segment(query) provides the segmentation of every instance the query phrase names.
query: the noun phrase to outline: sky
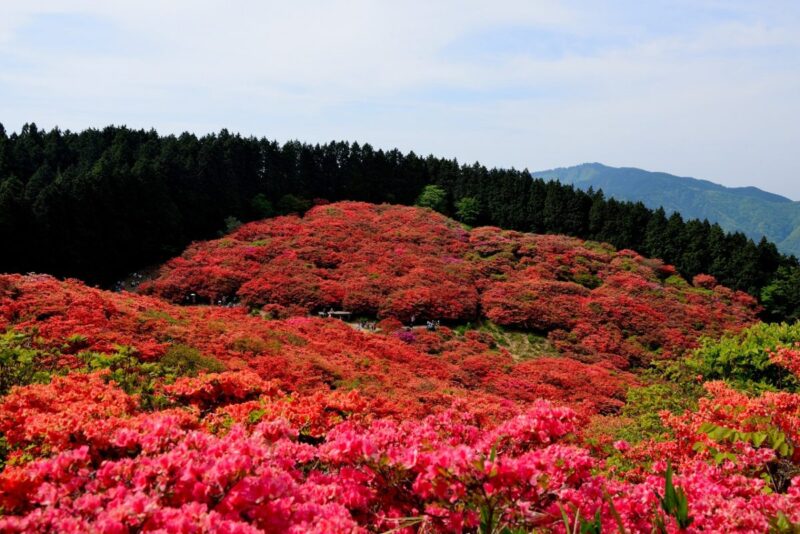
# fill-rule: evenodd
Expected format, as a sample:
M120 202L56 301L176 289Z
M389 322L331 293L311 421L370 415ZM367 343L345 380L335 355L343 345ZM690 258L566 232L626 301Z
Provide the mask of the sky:
M83 0L0 0L0 124L15 132L25 123L74 130L116 124L168 133L229 131L284 141L294 139L310 142L341 140L367 142L378 148L396 148L494 166L540 170L595 161L706 179L729 186L753 185L800 201L800 2L767 0L471 1L405 1Z

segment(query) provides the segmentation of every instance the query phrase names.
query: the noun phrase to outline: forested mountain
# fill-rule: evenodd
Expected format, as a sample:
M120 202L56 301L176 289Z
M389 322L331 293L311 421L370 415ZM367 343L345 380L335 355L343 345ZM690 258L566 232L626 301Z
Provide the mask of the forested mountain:
M726 234L720 226L646 208L642 203L623 202L554 182L531 178L530 172L513 169L489 169L479 164L461 165L457 161L390 150L376 150L367 144L341 142L313 145L293 141L282 144L265 139L244 138L224 130L215 135L159 136L156 132L114 127L80 132L44 131L28 124L18 133L9 134L0 126L0 239L4 245L0 272L44 272L109 285L134 269L160 262L178 253L193 240L213 237L229 226L279 213L303 212L319 199L413 204L425 189L425 202L444 214L455 214L464 222L538 233L563 234L610 243L619 249L633 249L646 256L665 259L688 278L700 273L710 273L726 286L760 296L770 318L796 318L800 306L800 268L796 259L779 254L774 244L762 239L758 244L739 232Z
M607 196L622 200L643 202L647 207L654 209L663 207L668 214L678 212L686 219L707 219L730 232L740 232L757 241L765 236L787 254L800 254L800 202L753 187L727 187L704 180L676 176L661 172L651 172L636 168L615 168L596 163L587 163L575 166L535 172L533 176L557 180L565 184L571 184L582 190L601 189Z

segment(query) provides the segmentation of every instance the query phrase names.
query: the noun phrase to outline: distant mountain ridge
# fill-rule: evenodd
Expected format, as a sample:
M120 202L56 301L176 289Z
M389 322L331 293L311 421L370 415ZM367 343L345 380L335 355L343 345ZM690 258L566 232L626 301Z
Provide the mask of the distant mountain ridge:
M573 185L580 189L602 189L606 196L623 200L640 201L650 208L662 207L669 213L678 212L686 219L705 219L719 223L726 231L739 231L756 240L764 236L775 243L783 252L800 256L800 203L780 195L764 191L756 187L727 187L705 180L688 177L681 177L661 172L652 172L630 167L616 168L597 163L586 163L575 166L534 172L533 176Z

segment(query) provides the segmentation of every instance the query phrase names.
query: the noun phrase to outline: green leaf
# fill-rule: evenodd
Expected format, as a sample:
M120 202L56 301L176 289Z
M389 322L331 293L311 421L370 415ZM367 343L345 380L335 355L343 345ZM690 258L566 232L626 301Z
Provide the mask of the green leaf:
M751 437L751 441L755 447L759 447L765 442L769 435L765 432L754 432Z

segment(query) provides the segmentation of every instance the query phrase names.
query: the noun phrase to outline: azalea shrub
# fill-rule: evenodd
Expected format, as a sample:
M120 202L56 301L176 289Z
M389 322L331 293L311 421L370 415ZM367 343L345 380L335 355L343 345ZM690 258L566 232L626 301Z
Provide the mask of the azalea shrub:
M26 351L36 369L0 398L0 430L4 468L0 476L0 532L191 531L271 532L416 531L452 532L513 530L650 532L658 530L765 532L771 528L789 530L799 523L798 437L800 396L791 391L768 392L756 397L710 381L697 405L683 404L677 392L675 405L633 443L613 441L614 419L638 415L625 408L626 391L648 377L629 376L608 363L587 363L553 354L518 361L504 346L516 339L500 329L413 331L413 339L402 339L396 325L382 333L363 333L340 321L300 317L272 321L238 308L171 305L150 297L110 293L42 276L6 276L1 279L7 290L0 307L6 351ZM796 373L799 352L792 329L759 335L771 364ZM659 406L639 400L630 405L654 412ZM585 430L593 425L606 429L600 439ZM734 339L753 337L748 329ZM707 341L694 358L712 345Z
M615 448L631 456L659 453L657 461L626 474L608 470L601 455L583 443L577 412L539 400L513 416L488 422L460 400L441 412L418 419L375 418L367 402L354 392L293 396L247 372L207 374L181 380L163 388L174 406L150 411L99 372L55 377L50 384L17 387L0 402L0 427L12 449L7 466L0 475L0 532L168 531L287 532L431 531L435 532L564 531L578 525L603 531L647 532L708 531L766 532L773 525L792 525L800 521L800 481L793 445L797 435L797 400L770 398L748 399L712 384L709 399L696 410L668 421L679 437L673 444L639 450L617 442ZM775 402L781 402L782 415L765 419Z
M718 285L712 276L696 275L692 286L676 275L672 267L627 250L615 251L612 246L559 236L534 235L485 227L468 230L452 220L425 208L341 202L314 207L303 216L288 216L246 224L221 239L193 244L184 254L164 265L156 278L141 285L140 290L178 303L239 302L252 308L291 310L300 314L344 308L356 315L392 318L405 322L432 320L460 322L488 319L502 326L535 330L550 335L562 350L584 361L610 360L623 367L645 363L654 358L675 356L696 345L700 336L716 336L754 322L757 306L754 298Z
M637 382L634 375L603 362L584 362L551 354L538 359L520 360L505 347L497 346L491 336L480 335L474 330L458 331L443 327L432 333L424 329L406 332L391 318L382 322L385 332L362 332L341 321L302 316L279 320L251 314L244 307L177 306L152 297L128 293L114 293L90 288L77 281L59 281L47 276L0 275L9 295L0 300L0 330L7 331L5 345L17 352L35 350L28 378L15 380L20 385L48 378L53 366L62 373L67 370L110 371L109 378L115 380L126 392L138 394L153 406L165 401L153 383L158 379L170 381L202 372L231 370L251 372L266 380L273 380L286 390L305 393L355 389L375 401L378 414L416 416L447 406L452 397L470 398L489 417L511 414L519 403L525 404L541 398L570 404L583 415L617 410L622 406L628 386ZM591 379L593 388L583 387Z
M346 202L317 205L306 214L242 225L220 240L198 243L167 264L139 293L111 292L43 275L0 275L0 532L410 532L552 533L800 532L800 332L796 325L755 325L755 301L699 274L689 284L669 265L600 243L484 228L468 229L429 210ZM316 314L334 308L356 313L353 324Z

